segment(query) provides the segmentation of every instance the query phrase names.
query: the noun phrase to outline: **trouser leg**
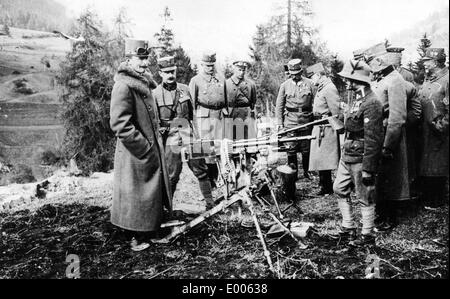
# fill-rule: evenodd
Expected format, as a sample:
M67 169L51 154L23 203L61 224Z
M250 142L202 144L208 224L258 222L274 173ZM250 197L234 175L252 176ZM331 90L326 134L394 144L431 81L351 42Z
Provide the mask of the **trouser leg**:
M354 187L350 171L350 165L346 163L341 160L338 168L335 181L333 187L334 191L338 196L338 206L341 213L342 219L342 227L348 229L352 229L356 228L353 216L353 210L350 196L351 192Z
M362 224L362 234L367 235L372 233L375 226L375 213L376 207L375 200L376 202L375 186L367 186L362 183L362 165L363 164L360 163L352 165L351 171L353 179L355 186L356 195L360 204L361 208Z
M182 171L182 164L181 153L172 151L172 147L169 143L166 145L165 152L165 157L167 162L169 175L170 184L171 184L172 195L174 194L179 180L180 175Z
M211 189L211 184L208 175L208 167L204 159L198 159L196 160L192 160L188 162L188 165L191 170L196 177L198 178L199 182L199 187L203 197L205 199L207 206L213 204L213 199Z
M308 152L303 152L302 155L302 165L304 173L304 176L305 178L309 178L309 167L310 153Z

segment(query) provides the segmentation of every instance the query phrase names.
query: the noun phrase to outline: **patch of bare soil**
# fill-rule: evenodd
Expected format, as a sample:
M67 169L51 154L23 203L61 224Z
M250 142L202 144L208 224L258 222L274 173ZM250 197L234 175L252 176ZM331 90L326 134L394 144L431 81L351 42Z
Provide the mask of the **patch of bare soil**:
M339 217L334 196L318 198L304 196L298 204L303 214L292 208L285 215L294 220L315 222L317 233L312 234L304 241L309 247L305 250L300 250L295 241L287 237L280 240L267 239L276 273L270 272L255 230L241 227L236 218L227 213L219 215L200 225L170 245L153 245L145 251L137 253L131 251L123 234L109 223L109 208L76 203L45 205L32 212L28 210L0 214L0 278L66 278L66 255L75 254L80 257L80 278L274 278L365 278L366 268L375 262L367 258L372 254L376 255L381 278L448 278L448 205L438 211L421 211L415 218L406 218L393 232L377 237L377 247L367 248L353 248L334 236ZM299 196L306 195L316 185L316 181L301 181ZM282 203L282 208L286 208L287 204Z

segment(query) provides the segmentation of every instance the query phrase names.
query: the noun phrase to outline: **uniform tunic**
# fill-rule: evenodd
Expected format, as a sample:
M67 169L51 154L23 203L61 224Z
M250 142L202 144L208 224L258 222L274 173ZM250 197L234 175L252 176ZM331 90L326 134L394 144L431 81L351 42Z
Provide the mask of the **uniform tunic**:
M227 108L225 80L215 75L212 76L202 73L192 78L189 87L193 103L200 136L203 139L211 139L221 140L223 137L222 110Z
M312 82L308 79L303 77L299 82L295 82L293 79L289 79L283 83L280 87L279 93L276 102L276 115L278 124L283 126L288 129L313 121L313 113L312 113L314 93L314 88ZM298 144L297 148L303 153L309 153L310 149L310 141L303 141ZM309 135L311 132L311 128L307 128L298 131L297 135L300 136Z
M246 78L240 80L234 76L233 76L226 81L227 91L227 96L229 111L229 120L226 124L225 134L228 139L236 140L256 138L256 124L255 119L251 112L253 111L256 103L256 86L254 82Z
M172 86L161 84L155 89L153 93L157 103L161 125L164 133L163 135L165 148L165 156L168 166L172 192L175 192L176 186L179 180L183 165L181 157L181 147L191 142L196 135L192 126L193 116L193 111L192 102L188 86L180 83L177 83ZM207 167L204 159L195 159L188 162L189 167L198 179L202 179L207 177Z
M352 100L346 111L345 124L346 139L343 148L343 152L336 176L333 188L336 194L342 197L349 197L352 190L355 189L359 201L366 206L374 204L374 188L367 188L362 182L362 171L374 174L378 171L379 160L383 142L383 128L382 105L376 96L372 91L368 90L367 94L362 98Z

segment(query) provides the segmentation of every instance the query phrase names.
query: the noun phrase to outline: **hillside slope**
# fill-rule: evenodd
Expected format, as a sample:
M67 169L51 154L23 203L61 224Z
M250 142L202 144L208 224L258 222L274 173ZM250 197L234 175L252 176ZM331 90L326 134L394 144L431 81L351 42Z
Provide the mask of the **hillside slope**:
M428 38L432 41L432 47L442 47L446 49L446 53L448 54L449 48L449 5L440 9L422 21L418 22L416 25L406 30L401 31L389 37L391 44L397 46L401 46L405 48L403 61L405 65L410 61L414 63L418 58L417 48L422 37L426 33Z
M64 59L66 54L71 48L70 42L52 33L10 27L11 36L0 36L0 162L14 165L20 163L30 165L36 178L42 178L40 167L40 155L46 150L55 151L60 147L64 131L59 116L61 105L58 88L55 78L60 69L60 64Z

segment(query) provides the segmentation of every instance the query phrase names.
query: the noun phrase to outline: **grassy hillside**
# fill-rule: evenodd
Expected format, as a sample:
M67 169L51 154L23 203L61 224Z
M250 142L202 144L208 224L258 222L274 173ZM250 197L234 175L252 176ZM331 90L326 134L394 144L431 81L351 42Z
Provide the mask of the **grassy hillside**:
M48 31L59 30L68 30L72 21L66 16L66 10L64 6L52 0L0 0L0 24L7 24L8 26L36 30Z
M57 151L60 147L64 132L59 115L61 105L58 88L55 78L59 71L61 62L65 59L66 54L71 48L70 42L54 34L48 32L23 29L10 27L10 36L0 35L0 162L15 165L22 163L30 165L36 178L42 178L44 174L40 170L40 155L46 151ZM8 174L0 174L1 177Z

